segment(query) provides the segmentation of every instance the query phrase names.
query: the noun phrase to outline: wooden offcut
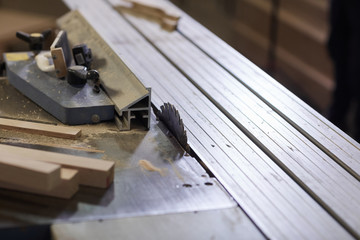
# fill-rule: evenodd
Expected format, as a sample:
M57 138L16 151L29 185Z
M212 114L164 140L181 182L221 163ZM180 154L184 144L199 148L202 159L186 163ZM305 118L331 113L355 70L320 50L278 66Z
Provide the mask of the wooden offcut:
M135 13L158 20L160 23L162 28L168 31L172 31L176 30L177 25L181 15L177 10L169 6L166 2L162 1L144 0L125 0L125 2L129 2L130 5L121 4L116 7L119 10Z
M134 9L148 14L151 15L176 21L180 19L180 14L176 9L172 8L167 5L166 4L165 6L166 2L157 1L149 0L127 0L127 1L132 3Z
M33 160L38 153L18 155L3 149L2 148L0 156L0 181L4 184L13 184L27 188L35 189L41 191L48 191L54 188L61 182L60 175L60 169L59 165L45 162L40 162Z
M29 133L36 134L44 135L53 137L66 138L74 139L79 137L81 134L81 130L76 128L60 126L45 124L16 120L10 119L0 118L0 128L3 129L20 131Z
M96 159L63 154L44 151L30 149L5 145L0 144L0 152L7 152L8 156L21 157L27 157L28 159L61 165L62 167L74 169L78 171L79 179L79 184L89 186L103 188L107 188L113 182L114 176L114 162Z
M51 55L54 63L56 76L59 78L63 78L66 77L67 73L67 68L71 63L71 55L68 41L66 32L64 31L60 31L50 47Z
M62 48L53 48L55 49L51 49L51 53L55 68L55 72L57 77L60 78L62 78L66 77L67 73L67 68L64 55L63 50Z
M3 182L0 182L0 188L2 188L19 191L54 197L66 199L70 199L78 190L78 172L77 170L61 168L60 177L61 177L61 181L57 186L52 189L47 191L43 190L36 189L31 187L26 187L22 184L11 184Z

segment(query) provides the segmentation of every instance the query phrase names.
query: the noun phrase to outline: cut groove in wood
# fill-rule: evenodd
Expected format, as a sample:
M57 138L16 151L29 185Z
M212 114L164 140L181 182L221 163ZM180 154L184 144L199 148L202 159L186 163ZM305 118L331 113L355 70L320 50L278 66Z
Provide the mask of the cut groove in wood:
M0 118L0 128L9 130L13 130L25 132L34 134L38 134L48 136L54 137L74 139L78 138L81 134L81 130L76 128L60 126L56 126L52 125L37 123L10 119Z

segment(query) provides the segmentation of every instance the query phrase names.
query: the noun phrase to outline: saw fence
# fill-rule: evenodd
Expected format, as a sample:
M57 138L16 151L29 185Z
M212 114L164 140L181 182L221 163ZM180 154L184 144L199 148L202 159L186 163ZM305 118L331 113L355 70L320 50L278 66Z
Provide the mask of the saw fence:
M133 194L130 198L113 196L116 204L110 203L108 210L93 217L86 217L78 223L56 222L52 225L52 235L59 239L67 237L93 239L105 236L125 236L148 237L147 233L155 238L210 238L211 234L227 238L280 239L347 239L360 238L360 145L353 140L235 50L179 9L180 18L174 31L162 28L158 22L119 7L124 2L119 0L102 1L98 0L64 0L72 11L58 21L59 27L65 30L72 30L64 23L81 19L76 24L89 26L106 42L144 86L151 87L151 103L155 109L168 102L174 105L179 112L187 132L189 146L196 155L198 160L215 182L208 182L207 186L220 183L214 190L192 187L191 192L178 191L168 184L177 184L172 180L167 181L152 179L158 188L153 193L158 196L159 205L152 199L145 203L149 198L148 190L144 186L145 179L137 179L123 169L115 172L115 184L121 184L122 188L114 191L119 195ZM180 168L186 179L198 179L200 173L206 177L198 164L188 161ZM123 211L112 215L110 210L116 206ZM176 8L168 2L163 2L164 6ZM143 144L139 149L150 151ZM225 224L224 218L230 220L232 224ZM143 225L144 229L138 230L137 225ZM108 219L103 222L90 221ZM188 186L184 181L183 188ZM81 219L82 213L76 216ZM203 221L208 227L202 226Z

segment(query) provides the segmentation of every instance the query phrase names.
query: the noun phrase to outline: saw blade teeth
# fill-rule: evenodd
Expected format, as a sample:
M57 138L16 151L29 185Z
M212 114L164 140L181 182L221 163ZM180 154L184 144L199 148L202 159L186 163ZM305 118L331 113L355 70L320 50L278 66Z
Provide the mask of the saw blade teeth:
M179 124L182 131L186 131L184 129L184 125L182 119L179 118Z
M177 118L179 122L180 120L180 116L178 110L176 110L175 115Z
M164 105L160 106L161 111L159 114L159 119L163 122L178 141L183 148L188 152L190 151L190 147L187 143L187 134L184 125L183 120L181 119L179 111L175 108L175 106L169 103L164 103Z
M161 110L161 114L164 114L165 108L165 106L163 104L160 108Z

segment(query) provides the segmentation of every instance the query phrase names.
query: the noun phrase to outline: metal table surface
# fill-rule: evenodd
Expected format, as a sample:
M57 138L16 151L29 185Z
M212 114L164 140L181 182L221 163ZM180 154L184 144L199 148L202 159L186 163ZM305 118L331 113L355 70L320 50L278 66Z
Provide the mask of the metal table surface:
M209 176L196 159L188 156L184 152L171 137L166 128L152 116L150 131L144 131L139 124L138 129L127 132L119 132L113 122L107 122L99 124L75 126L82 129L82 135L80 139L74 140L61 139L4 130L0 130L0 143L8 144L44 150L109 160L116 162L114 182L109 189L104 190L87 187L80 187L80 191L70 200L65 200L0 189L0 233L1 239L25 234L28 238L30 233L36 235L31 231L40 225L48 226L40 231L49 231L49 226L55 223L84 222L112 220L126 218L146 217L171 214L175 216L179 214L215 211L220 215L223 209L230 217L229 212L233 212L242 220L233 224L246 227L244 234L258 238L262 238L259 232L217 181ZM0 100L1 104L0 117L22 119L53 124L60 124L58 121L21 94L8 83L6 79L0 79ZM149 161L155 166L162 169L162 173L146 171L137 164L142 158ZM225 224L218 232L226 232L231 233ZM196 215L204 224L208 221L208 217L203 217ZM23 232L13 230L19 228L28 230Z
M6 131L1 131L1 142L116 161L115 180L111 188L105 191L81 187L80 192L72 199L67 201L4 190L0 190L0 221L1 231L13 234L12 230L24 225L32 229L43 225L47 232L51 223L51 231L55 239L113 239L118 237L128 239L150 238L155 239L214 239L263 239L345 239L360 238L360 206L357 200L360 196L359 169L360 149L359 145L249 61L184 13L181 18L176 32L163 31L157 23L141 16L119 12L116 6L122 0L64 0L71 10L79 10L68 14L58 24L68 32L70 40L90 29L100 35L144 85L152 88L152 105L158 109L165 101L174 104L182 117L188 134L190 147L197 155L196 159L186 155L163 126L152 115L150 131L134 130L127 132L118 132L113 122L80 126L84 135L78 140L61 140ZM21 95L3 80L0 89L1 103L0 116L53 123L58 122ZM163 170L163 174L141 170L137 162L144 158Z

